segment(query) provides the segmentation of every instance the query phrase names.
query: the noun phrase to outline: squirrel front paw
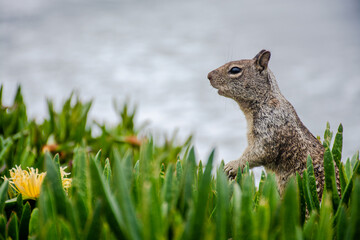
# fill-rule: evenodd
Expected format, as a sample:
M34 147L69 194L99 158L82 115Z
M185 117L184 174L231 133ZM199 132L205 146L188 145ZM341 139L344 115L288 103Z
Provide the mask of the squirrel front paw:
M225 165L224 170L226 174L227 174L230 179L234 179L236 177L238 169L240 166L240 164L238 160L233 160L235 161L231 161Z

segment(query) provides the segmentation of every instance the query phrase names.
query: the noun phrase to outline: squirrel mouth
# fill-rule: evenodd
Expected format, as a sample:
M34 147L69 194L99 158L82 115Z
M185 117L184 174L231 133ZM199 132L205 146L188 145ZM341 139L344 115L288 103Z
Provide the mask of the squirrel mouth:
M219 85L214 83L214 82L210 80L211 85L216 89L218 90L218 94L222 96L225 96L226 95L224 89L224 87L220 86Z
M224 89L220 88L219 90L218 88L218 93L219 95L227 97L226 93L225 93Z

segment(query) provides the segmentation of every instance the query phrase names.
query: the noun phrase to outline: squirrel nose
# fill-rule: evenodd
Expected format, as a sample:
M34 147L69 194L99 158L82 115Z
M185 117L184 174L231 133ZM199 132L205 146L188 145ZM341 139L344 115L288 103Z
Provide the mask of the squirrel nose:
M219 71L217 70L219 69L216 69L208 73L207 79L208 78L210 80L211 80L216 76L217 76Z
M209 72L207 76L207 77L210 81L212 78L212 73L214 72Z

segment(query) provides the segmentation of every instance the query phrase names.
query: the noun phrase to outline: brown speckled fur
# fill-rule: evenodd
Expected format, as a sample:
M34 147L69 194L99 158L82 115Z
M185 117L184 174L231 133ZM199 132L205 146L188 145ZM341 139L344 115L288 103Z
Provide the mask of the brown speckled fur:
M297 172L301 174L306 168L306 160L308 155L312 156L317 184L317 188L320 200L324 186L324 173L323 162L324 148L321 144L302 123L293 107L285 98L280 91L274 76L268 67L268 63L270 59L270 51L262 50L252 60L243 60L230 62L214 70L208 74L208 78L212 86L217 89L220 95L233 99L237 102L244 113L247 121L248 131L247 133L248 145L241 157L237 160L227 163L225 167L226 172L230 178L235 178L238 167L244 167L247 160L251 168L259 166L263 166L268 170L275 172L278 182L280 193L282 193L289 177ZM241 69L234 72L230 72L234 67Z

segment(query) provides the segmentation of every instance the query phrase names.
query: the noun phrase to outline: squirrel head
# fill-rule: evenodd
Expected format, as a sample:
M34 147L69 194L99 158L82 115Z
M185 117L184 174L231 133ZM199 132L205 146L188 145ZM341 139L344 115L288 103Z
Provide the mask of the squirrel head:
M268 65L271 54L268 50L262 50L252 59L248 59L230 62L212 71L208 74L208 78L212 86L218 90L218 94L233 99L239 103L244 103L261 102L271 90L271 88L268 73Z

